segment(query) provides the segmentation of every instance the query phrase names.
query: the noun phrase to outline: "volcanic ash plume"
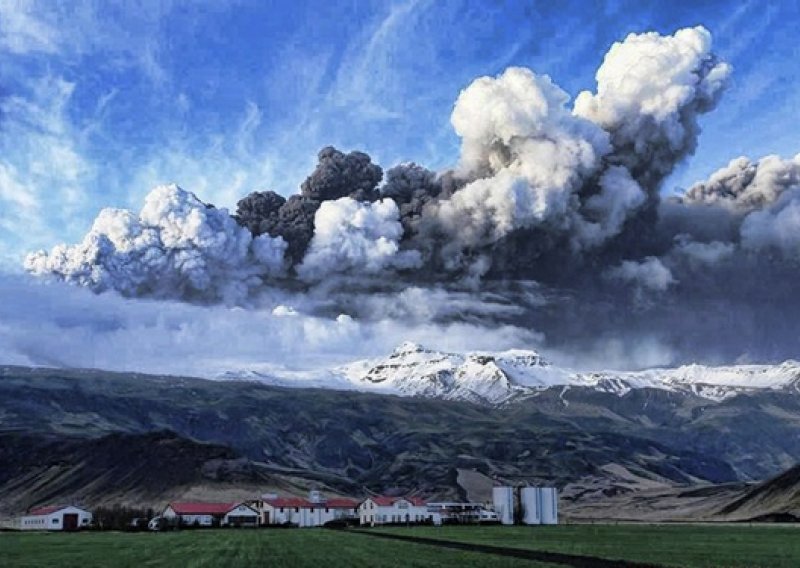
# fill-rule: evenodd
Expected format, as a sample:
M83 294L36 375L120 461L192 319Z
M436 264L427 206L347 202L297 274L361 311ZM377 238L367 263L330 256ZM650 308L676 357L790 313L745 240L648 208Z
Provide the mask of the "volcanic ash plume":
M627 335L685 357L793 354L800 346L792 322L800 320L795 288L800 250L800 157L739 158L682 194L661 200L663 180L697 147L700 117L718 105L732 69L713 54L710 32L698 27L679 30L674 35L632 34L610 48L596 74L596 91L580 93L574 101L549 77L518 66L471 82L457 97L450 120L461 141L460 159L452 170L437 172L407 161L384 171L363 152L322 148L316 168L288 199L271 191L256 191L240 200L233 218L173 185L154 189L140 214L104 209L83 242L29 255L25 267L34 274L52 276L96 290L115 290L127 296L170 298L202 303L250 304L256 296L291 298L297 311L328 316L347 312L357 320L397 319L414 323L467 321L491 329L522 328L559 349L606 351L592 342L616 345Z

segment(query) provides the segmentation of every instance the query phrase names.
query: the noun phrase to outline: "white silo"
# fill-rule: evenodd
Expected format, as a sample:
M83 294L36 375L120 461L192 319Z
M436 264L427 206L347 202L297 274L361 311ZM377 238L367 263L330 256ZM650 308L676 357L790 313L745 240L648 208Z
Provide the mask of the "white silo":
M522 522L527 525L535 525L542 524L542 493L539 487L522 487L521 492Z
M493 506L502 525L514 525L514 491L512 487L503 486L503 487L493 487Z
M558 494L556 488L549 487L547 488L539 488L541 509L541 523L550 525L553 524L558 524Z

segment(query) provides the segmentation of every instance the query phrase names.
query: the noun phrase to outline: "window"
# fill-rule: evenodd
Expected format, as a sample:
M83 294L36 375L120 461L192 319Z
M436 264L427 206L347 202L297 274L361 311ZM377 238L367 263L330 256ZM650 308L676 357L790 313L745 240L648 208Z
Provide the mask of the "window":
M285 512L284 511L284 507L281 507L280 510L281 513Z
M51 522L53 523L51 524L58 524L59 520L57 518L53 518Z
M315 510L312 506L310 509L311 514L312 513L314 513L314 509Z
M298 513L299 511L299 507L295 507L295 512Z
M328 507L325 508L325 513L329 513L330 512Z

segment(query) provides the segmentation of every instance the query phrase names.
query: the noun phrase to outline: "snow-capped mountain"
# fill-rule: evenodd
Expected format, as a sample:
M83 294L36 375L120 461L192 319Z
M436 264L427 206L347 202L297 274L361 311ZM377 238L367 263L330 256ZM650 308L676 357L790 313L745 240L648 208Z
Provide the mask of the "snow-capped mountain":
M250 371L226 373L220 377L256 380L280 386L319 387L373 391L394 394L498 404L532 395L551 387L583 387L622 396L634 389L649 388L688 393L717 401L742 393L767 389L800 392L800 362L788 361L778 365L748 365L713 367L693 364L676 368L659 368L633 372L602 371L598 372L579 372L550 364L535 351L515 350L500 352L480 352L454 353L432 350L411 342L405 342L384 358L357 361L335 369L310 373L284 373L274 370L267 372Z
M477 352L463 354L434 351L410 342L402 344L386 358L356 362L338 369L339 373L347 377L352 383L409 396L420 396L494 403L499 403L527 392L533 388L545 388L563 383L566 379L564 370L549 365L536 352L519 350L495 353Z

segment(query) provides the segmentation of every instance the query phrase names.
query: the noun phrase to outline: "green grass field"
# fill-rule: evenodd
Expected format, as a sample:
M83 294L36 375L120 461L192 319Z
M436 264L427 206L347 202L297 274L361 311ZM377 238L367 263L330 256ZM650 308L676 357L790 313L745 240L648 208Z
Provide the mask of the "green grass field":
M679 567L699 567L800 568L800 527L760 525L623 525L571 525L528 527L424 527L373 529L379 531L428 538L590 556L613 560L624 560Z
M205 530L158 534L146 533L0 533L0 568L31 567L93 568L98 567L128 568L157 567L224 567L228 568L265 566L280 567L330 567L334 566L361 567L449 567L484 566L492 568L547 567L551 565L472 552L455 551L433 546L384 540L364 535L320 529L268 530Z
M0 533L0 564L3 568L56 566L86 568L112 566L116 568L164 566L174 567L251 567L267 564L284 567L341 566L354 567L462 567L466 566L542 568L553 565L487 553L455 550L438 546L384 539L359 533L318 529L292 530L206 530L156 534L148 533ZM624 560L679 567L800 567L800 527L725 525L563 525L548 527L427 527L368 529L373 532L530 550L563 553L613 560Z

